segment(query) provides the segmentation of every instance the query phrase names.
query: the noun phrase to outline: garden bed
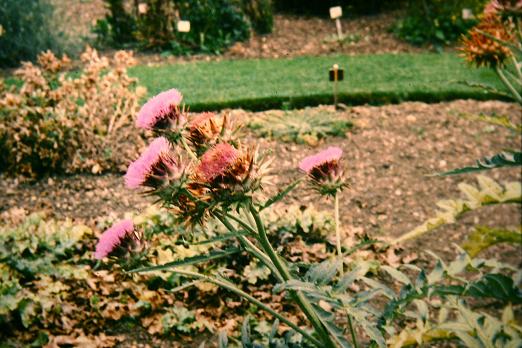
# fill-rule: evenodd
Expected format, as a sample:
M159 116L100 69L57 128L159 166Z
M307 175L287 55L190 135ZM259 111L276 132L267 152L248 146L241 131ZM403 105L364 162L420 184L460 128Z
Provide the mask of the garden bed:
M269 149L274 157L273 173L283 181L266 188L272 193L300 175L296 167L301 158L329 145L340 146L344 152L344 166L351 185L341 196L341 213L345 246L351 247L355 234L388 239L408 231L434 214L436 202L442 199L461 197L456 185L460 182L476 183L473 175L443 178L427 176L434 173L473 163L475 159L519 146L521 137L503 128L465 118L471 114L505 115L515 121L522 111L518 105L496 101L483 102L461 100L447 103L431 104L413 102L384 106L358 106L339 112L328 106L289 111L273 110L257 113L240 110L229 110L232 118L257 122L275 117L307 120L322 118L348 121L353 127L340 137L307 134L307 126L296 138L260 136L260 126L245 128L246 142L259 144L262 149ZM84 223L99 234L106 220L118 219L130 212L143 213L152 200L125 189L121 173L100 176L80 175L47 178L34 183L4 178L0 182L0 209L3 220L16 220L24 209L27 213L42 211L59 220L70 218L76 223ZM162 312L171 306L174 299L194 312L198 321L209 321L216 327L238 330L244 317L235 311L246 306L239 301L227 302L227 310L222 309L223 304L212 291L199 296L196 290L184 290L174 295L160 289L153 302L162 310L141 318L141 323L149 323L145 329L135 320L127 321L118 319L130 310L123 301L126 295L115 288L114 277L102 270L91 275L92 289L74 288L82 294L89 294L93 291L108 291L114 294L100 313L108 320L102 331L85 325L80 332L63 335L69 329L59 326L48 330L52 337L59 331L62 335L53 337L53 342L98 342L102 346L110 346L116 342L125 347L134 345L197 347L200 339L188 344L182 332L171 336L152 335L147 332L157 332ZM406 245L402 251L388 254L387 263L394 264L401 262L426 267L430 262L425 252L430 249L446 260L452 260L456 252L453 243L461 243L471 226L481 222L502 226L517 226L522 215L518 206L501 205L482 209L466 216L461 224L445 226ZM282 213L291 207L313 207L320 211L330 211L332 201L318 201L300 190L275 207L276 211ZM324 244L318 243L308 245L298 240L292 243L292 253L301 258L316 260L326 257ZM520 251L512 246L495 246L483 255L518 264ZM500 172L491 171L486 174L498 181L521 181L521 175L517 168ZM255 292L279 309L281 299L270 294L268 288L261 286ZM140 293L142 284L126 281L128 292ZM88 248L82 259L88 260L93 237L89 235L84 247ZM179 324L180 330L205 330L187 324ZM215 342L216 337L206 331L198 336ZM179 301L190 293L191 305ZM68 297L85 296L68 293ZM90 333L89 337L82 336L83 332Z
M298 175L297 164L301 158L329 145L340 146L345 152L345 164L352 187L343 194L343 218L347 230L387 236L397 236L418 225L433 214L437 200L460 197L457 184L463 181L475 183L474 175L440 178L427 175L474 163L475 159L492 155L506 149L519 147L521 138L502 128L463 118L462 115L479 113L507 115L515 119L522 109L515 104L494 101L482 102L462 100L448 103L428 104L413 102L384 106L360 106L336 113L339 117L354 122L354 128L346 134L346 138L330 137L317 143L317 147L304 144L287 143L258 137L247 130L249 142L259 143L262 149L270 149L275 158L274 174L289 182ZM4 178L0 183L0 205L2 212L17 207L32 211L44 211L60 219L67 217L91 224L99 218L109 215L122 216L125 212L142 210L152 202L148 197L140 196L125 188L122 175L111 174L102 176L78 175L44 179L34 184L19 182L19 179ZM420 241L420 245L428 245L434 251L449 251L453 249L447 238L439 239L442 234L453 242L459 242L468 225L461 223L454 232L455 226L448 226ZM489 207L481 213L497 222L516 224L522 214L514 207ZM284 115L286 111L274 110L254 114L241 110L230 110L232 115L242 120L267 115ZM488 172L494 179L520 180L521 176L517 168L501 172ZM322 106L289 113L317 113L329 117L334 112L332 106ZM287 203L307 205L311 202L307 198L293 196Z

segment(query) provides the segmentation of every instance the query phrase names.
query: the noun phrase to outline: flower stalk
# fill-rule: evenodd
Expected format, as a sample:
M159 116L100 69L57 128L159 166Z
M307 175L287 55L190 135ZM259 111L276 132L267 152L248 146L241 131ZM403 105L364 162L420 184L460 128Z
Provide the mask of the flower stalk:
M248 207L249 211L253 217L258 231L260 244L271 260L284 280L287 281L293 279L289 271L286 266L281 260L273 248L268 239L264 225L258 212L251 202ZM302 292L298 291L294 292L291 292L292 296L308 319L309 319L317 333L321 338L322 343L328 348L333 348L337 347L321 322L321 320L309 301Z
M340 225L339 210L339 197L340 193L336 193L334 197L334 209L335 223L336 243L336 247L338 256L339 268L340 275L343 276L344 274L344 263L342 250L341 239Z

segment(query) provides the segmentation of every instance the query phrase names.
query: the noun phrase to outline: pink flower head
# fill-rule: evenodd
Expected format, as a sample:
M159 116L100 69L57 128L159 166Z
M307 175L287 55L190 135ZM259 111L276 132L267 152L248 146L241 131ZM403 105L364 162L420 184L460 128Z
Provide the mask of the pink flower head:
M305 158L300 162L299 167L301 170L310 175L314 168L318 168L326 164L331 163L337 165L343 153L341 149L337 147L330 147L322 151L315 155L309 156Z
M153 141L137 160L129 165L125 178L125 183L128 188L136 188L140 186L147 186L155 188L166 182L173 177L179 178L183 170L178 161L173 157L171 145L167 139L163 137L159 137L153 140Z
M239 157L239 151L237 150L231 145L227 143L219 143L205 152L202 157L200 162L196 170L197 175L206 181L209 182L220 176L224 175L228 169L232 166Z
M215 114L211 112L204 112L200 114L199 114L192 119L189 124L189 129L193 130L203 125L208 121L214 118Z
M96 250L93 256L97 259L100 260L108 256L116 248L121 245L124 240L129 236L132 236L132 232L134 231L134 226L131 220L125 219L127 220L122 220L115 224L110 228L105 231L100 237L98 242L96 246Z
M177 108L180 104L182 99L181 93L175 89L171 89L166 91L162 92L148 100L142 107L139 112L136 124L137 127L147 129L152 129L157 127L162 128L167 128L169 120L182 121L182 115L178 112Z
M311 180L312 187L320 193L320 194L334 196L339 191L348 186L343 177L343 173L339 163L342 156L342 150L337 147L330 147L317 154L305 158L299 163L299 168L308 175Z
M492 0L484 7L484 15L487 16L498 15L503 15L504 13L511 14L518 14L519 16L522 9L522 0Z

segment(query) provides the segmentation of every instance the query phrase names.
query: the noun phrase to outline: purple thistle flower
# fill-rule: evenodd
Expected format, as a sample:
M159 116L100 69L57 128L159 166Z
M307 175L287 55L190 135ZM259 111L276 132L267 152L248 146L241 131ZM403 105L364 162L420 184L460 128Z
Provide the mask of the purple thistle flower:
M305 158L300 162L299 167L301 170L310 175L314 168L317 168L329 163L337 164L342 156L343 151L338 147L330 147L322 151L315 155L309 156Z
M96 246L96 250L93 256L97 259L100 260L106 257L118 247L134 231L134 223L130 220L126 219L118 222L104 232L100 237L98 242Z
M137 127L150 130L156 128L167 128L170 121L181 122L183 121L183 117L178 108L183 98L180 92L174 88L166 91L162 92L148 100L142 107L139 112L136 124Z
M227 143L219 143L205 152L201 158L201 160L196 170L197 175L207 182L209 182L226 173L227 169L229 169L239 157L239 152L231 145Z
M179 178L183 172L180 161L175 159L171 152L172 148L168 140L163 137L159 137L153 140L153 141L137 160L129 165L125 178L126 187L133 189L142 186L148 186L154 188L161 186L173 178Z
M299 168L309 176L313 188L323 195L333 196L339 191L348 186L348 185L343 178L343 172L339 164L343 153L341 149L337 147L330 147L315 155L309 156L303 159L299 164Z

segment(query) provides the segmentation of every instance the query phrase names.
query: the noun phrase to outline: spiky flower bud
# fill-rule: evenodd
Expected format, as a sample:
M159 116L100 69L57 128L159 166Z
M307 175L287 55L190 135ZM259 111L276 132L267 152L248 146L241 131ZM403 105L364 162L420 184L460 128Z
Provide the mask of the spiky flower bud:
M148 187L154 189L158 189L166 186L173 181L178 180L183 176L185 168L181 161L180 157L173 154L173 150L171 145L167 139L163 137L159 137L155 139L137 160L129 165L125 178L126 186L130 188L137 188L141 186Z
M512 56L511 49L501 42L512 42L515 36L508 31L508 27L504 25L497 15L492 14L486 15L478 25L470 30L469 37L463 38L463 47L461 48L467 61L474 64L478 67L483 66L493 68L504 66L506 60Z
M180 104L182 100L182 95L177 89L171 89L160 93L147 101L140 110L138 116L136 123L137 127L149 130L164 131L168 130L175 131L179 131L186 121L184 116L180 109Z
M298 167L309 176L311 186L321 194L333 196L339 191L348 186L344 179L342 169L340 165L340 160L342 156L342 150L337 147L330 147L314 155L303 158Z

